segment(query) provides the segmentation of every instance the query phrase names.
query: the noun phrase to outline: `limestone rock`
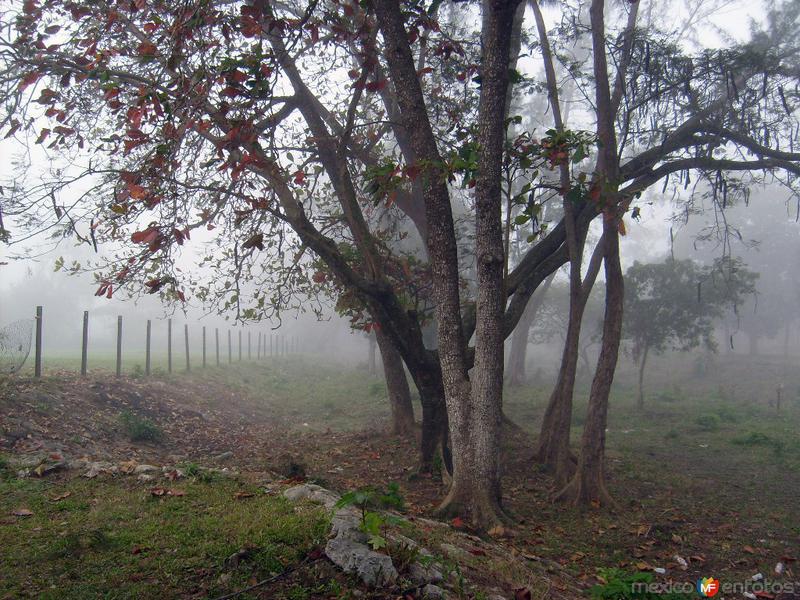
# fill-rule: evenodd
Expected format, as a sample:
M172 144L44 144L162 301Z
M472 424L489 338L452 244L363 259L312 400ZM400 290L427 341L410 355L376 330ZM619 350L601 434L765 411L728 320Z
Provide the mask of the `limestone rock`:
M328 541L324 552L330 560L345 572L357 574L365 584L371 587L381 587L390 585L397 580L398 574L389 556L371 550L366 544L344 536L339 536Z

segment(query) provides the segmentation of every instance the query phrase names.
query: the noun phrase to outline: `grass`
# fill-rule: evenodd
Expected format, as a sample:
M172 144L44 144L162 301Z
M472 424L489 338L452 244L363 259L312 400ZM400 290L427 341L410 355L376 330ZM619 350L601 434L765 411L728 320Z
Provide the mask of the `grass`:
M158 442L163 439L163 433L158 426L148 419L137 415L127 410L120 413L119 420L121 425L125 433L131 441L135 442L139 441Z
M186 495L156 497L130 477L104 481L79 479L54 484L38 480L14 480L0 483L0 512L4 517L23 507L34 513L28 517L11 517L0 523L0 597L34 596L45 599L132 598L173 597L201 593L212 597L245 587L251 578L265 578L302 559L308 551L322 541L327 533L328 517L319 509L293 505L280 497L266 495L255 488L227 479L210 483L192 479L169 484ZM244 558L235 566L227 558L244 549ZM240 490L256 494L251 498L236 500L233 495Z

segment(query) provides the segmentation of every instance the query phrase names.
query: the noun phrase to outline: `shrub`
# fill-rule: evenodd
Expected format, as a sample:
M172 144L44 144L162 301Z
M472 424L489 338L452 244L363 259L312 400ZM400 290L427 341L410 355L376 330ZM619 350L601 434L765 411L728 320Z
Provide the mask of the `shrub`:
M786 444L784 440L773 438L761 432L751 432L748 435L733 439L732 443L739 445L750 446L757 446L770 448L772 450L776 457L780 457L783 453L786 447Z
M132 442L143 441L158 442L163 438L163 434L160 428L150 420L139 416L129 411L124 411L119 415L119 420L124 432Z
M706 414L698 417L695 422L702 431L709 432L715 431L719 429L720 425L720 417L715 414Z

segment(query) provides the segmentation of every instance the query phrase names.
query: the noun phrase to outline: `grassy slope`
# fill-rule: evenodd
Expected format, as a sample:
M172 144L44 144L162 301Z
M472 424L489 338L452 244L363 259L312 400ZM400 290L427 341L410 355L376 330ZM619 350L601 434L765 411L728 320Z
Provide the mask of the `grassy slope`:
M0 526L0 574L0 597L36 596L40 598L164 598L195 594L214 596L247 586L248 579L268 576L301 559L327 533L327 516L317 509L296 507L279 497L268 496L256 489L230 480L176 482L172 488L184 492L185 496L153 496L146 487L131 478L99 481L79 479L52 484L43 480L9 480L0 484L0 512L5 516L24 507L34 513L30 517L5 517ZM241 549L252 547L251 555L237 568L225 563L227 558ZM253 498L235 499L236 492L252 492Z

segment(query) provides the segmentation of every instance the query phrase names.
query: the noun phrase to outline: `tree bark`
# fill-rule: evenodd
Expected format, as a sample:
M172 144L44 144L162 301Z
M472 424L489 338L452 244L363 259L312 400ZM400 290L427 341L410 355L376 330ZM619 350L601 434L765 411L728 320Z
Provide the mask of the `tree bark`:
M617 362L621 338L624 291L623 277L619 259L619 235L617 231L617 218L604 218L604 236L606 240L605 268L606 282L606 305L600 354L591 388L586 421L583 432L577 469L569 484L558 494L557 499L571 502L583 506L615 505L606 488L604 466L605 436L607 421L608 402Z
M414 414L409 387L402 358L385 333L377 328L375 335L381 355L386 382L391 412L391 432L397 435L408 435L414 432L415 426Z
M645 368L648 356L649 349L649 345L645 344L640 360L638 379L638 395L637 404L639 408L643 408L644 404L644 380Z

